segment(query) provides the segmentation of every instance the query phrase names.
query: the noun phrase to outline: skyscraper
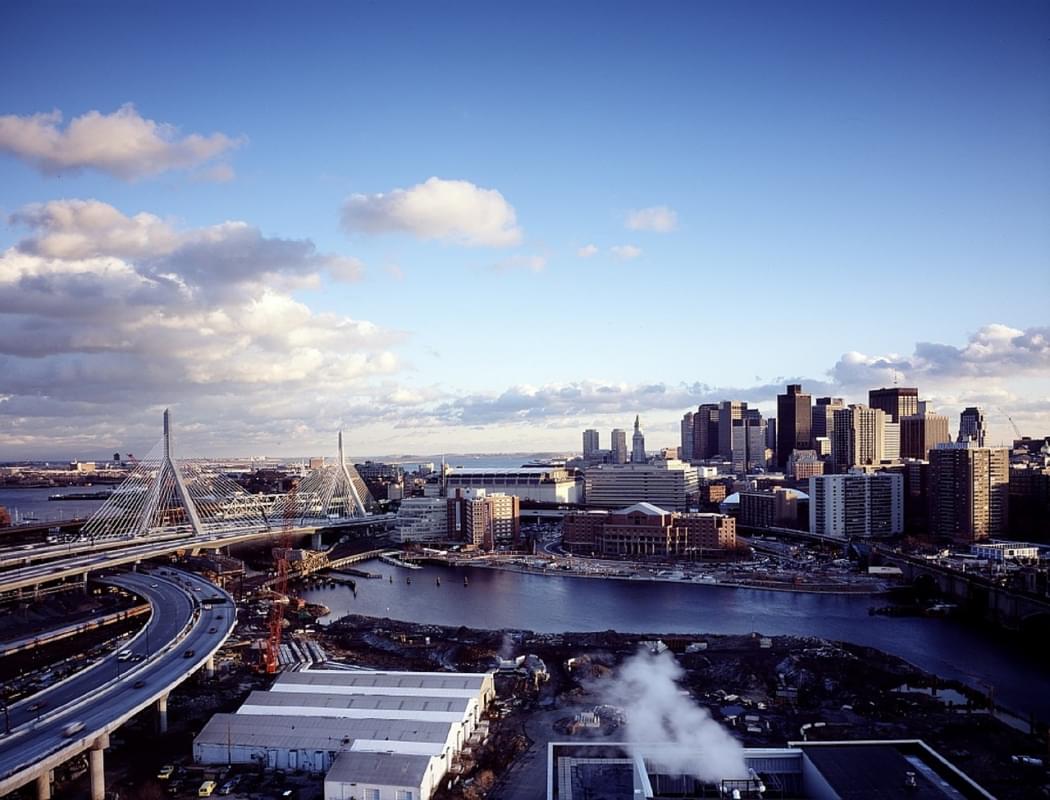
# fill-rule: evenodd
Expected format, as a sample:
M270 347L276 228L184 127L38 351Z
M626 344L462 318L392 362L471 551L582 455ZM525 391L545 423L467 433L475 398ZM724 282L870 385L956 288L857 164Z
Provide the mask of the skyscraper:
M680 458L684 461L691 461L694 457L694 438L695 416L693 412L686 412L681 420L680 437Z
M941 443L947 443L951 441L949 433L947 417L926 411L925 402L921 402L919 413L901 418L901 458L926 459L929 451Z
M611 463L618 464L622 464L627 463L627 458L628 454L626 442L626 434L624 430L618 428L611 430Z
M593 457L600 448L599 432L594 429L588 429L583 432L583 457L586 459Z
M854 466L877 465L883 460L885 453L885 428L886 414L880 409L875 409L859 404L852 404L848 408L836 410L834 414L834 430L832 440L832 458L838 471L843 472Z
M954 444L942 444L929 452L928 496L929 500L929 529L932 534L964 545L986 538L1000 536L1007 532L1009 492L1009 451L1005 448L980 448L973 440Z
M726 458L730 458L732 454L732 430L734 421L742 419L744 411L747 407L747 403L739 401L722 401L719 406L718 429L718 454Z
M869 390L869 407L880 409L886 413L889 422L898 423L901 418L918 414L918 389L913 387L894 387Z
M640 428L640 419L637 414L634 426L634 432L632 438L632 444L631 463L646 463L646 458L644 436Z
M757 409L746 409L740 419L733 421L731 431L731 447L730 458L735 472L743 474L765 469L766 431L765 422Z
M985 447L986 430L984 414L979 407L967 407L961 412L958 437L957 441L961 443L972 441L979 447Z
M693 451L695 459L710 459L719 454L719 409L717 404L711 403L700 404L694 416L694 442Z
M776 464L779 469L784 469L791 452L796 449L808 449L811 445L812 408L811 395L802 392L801 384L791 384L786 386L786 392L777 396L777 429Z
M831 438L834 427L834 410L846 408L843 398L822 397L817 399L813 411L811 432L814 444L818 438Z

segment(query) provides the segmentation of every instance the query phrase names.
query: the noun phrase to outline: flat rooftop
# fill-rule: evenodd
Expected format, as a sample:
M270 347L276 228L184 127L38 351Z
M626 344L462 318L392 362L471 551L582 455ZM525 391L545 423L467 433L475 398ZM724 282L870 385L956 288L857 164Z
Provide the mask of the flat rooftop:
M418 787L422 782L431 759L425 756L384 753L356 752L343 752L337 756L325 778L326 782L356 783L373 784L388 786Z
M299 708L368 711L439 712L464 716L470 707L471 697L443 697L380 695L355 695L280 691L276 688L272 691L253 691L245 701L237 713L262 713L255 710L245 712L247 707L275 709L272 713L280 713L280 708Z
M436 698L443 697L469 698L478 696L491 676L484 673L423 673L401 672L348 672L336 670L308 670L299 672L284 673L273 683L272 692L315 692L325 694L363 694L397 696L412 696Z
M356 740L424 743L440 749L449 737L450 725L446 722L425 722L410 720L364 718L360 719L243 714L220 713L213 716L195 738L195 744L228 746L232 744L239 747L329 750L350 749Z

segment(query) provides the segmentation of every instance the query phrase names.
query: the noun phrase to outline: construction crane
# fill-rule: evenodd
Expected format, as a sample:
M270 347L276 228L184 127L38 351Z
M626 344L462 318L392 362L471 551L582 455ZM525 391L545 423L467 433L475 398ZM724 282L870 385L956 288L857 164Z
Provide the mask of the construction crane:
M293 480L285 498L282 530L278 545L273 551L276 579L272 587L273 597L268 623L268 637L263 651L262 668L266 674L275 674L279 669L280 660L279 656L284 620L284 610L288 600L288 571L289 565L288 552L291 546L291 534L297 501L298 481Z
M1009 422L1014 432L1017 439L1022 439L1023 437L1022 433L1012 418L1003 408L999 407L999 411L1004 415Z

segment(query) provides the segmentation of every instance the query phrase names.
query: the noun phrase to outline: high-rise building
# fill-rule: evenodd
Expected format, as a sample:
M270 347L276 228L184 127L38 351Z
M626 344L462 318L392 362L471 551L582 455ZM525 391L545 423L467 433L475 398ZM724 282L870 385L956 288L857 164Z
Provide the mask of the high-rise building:
M766 418L766 448L775 452L777 447L777 422L776 418Z
M919 413L901 418L901 458L926 459L929 451L938 445L951 441L948 425L948 417L927 411L924 403L920 403Z
M961 411L958 437L957 441L961 443L974 442L980 448L985 447L986 435L985 417L980 407L968 407Z
M889 421L889 419L885 417L884 426L883 448L880 458L880 463L893 463L900 461L901 441L901 432L899 423Z
M886 472L811 476L809 480L809 499L810 532L840 538L887 535L904 532L904 482L902 474Z
M682 461L668 460L648 464L634 463L619 465L608 464L588 467L585 472L585 501L588 506L603 508L617 508L637 502L650 502L675 511L687 511L689 496L697 493L699 486L698 470Z
M886 415L884 411L853 403L847 409L839 409L834 412L834 429L832 439L832 459L838 472L844 472L855 466L879 465L885 456L885 429Z
M449 539L465 541L467 545L489 550L501 545L508 546L518 544L520 528L520 502L517 496L498 493L489 494L483 489L471 490L456 490L454 496L447 499L447 523Z
M583 458L588 459L593 458L600 449L600 443L599 432L594 429L588 429L583 432Z
M719 454L719 408L717 404L711 403L700 404L694 416L694 444L693 448L694 458L700 460L712 458Z
M883 410L888 417L888 421L898 423L901 418L918 414L918 389L913 387L893 387L869 390L869 407Z
M744 412L747 408L747 403L740 401L724 401L719 404L718 433L718 454L726 458L730 458L732 454L733 422L742 419Z
M831 438L834 428L833 415L835 410L846 408L843 398L822 397L817 398L813 410L811 432L814 443L817 438Z
M640 428L640 419L637 414L634 425L634 432L632 438L632 445L631 462L639 464L646 463L645 443L643 434Z
M981 448L973 440L954 444L942 444L929 451L928 497L929 501L929 531L936 536L953 539L956 543L968 544L991 537L1007 534L1009 493L1009 451L1005 448Z
M734 471L742 475L766 469L766 432L765 423L757 409L745 409L741 418L733 421L731 427L731 447L729 455Z
M778 469L784 469L791 452L796 449L805 449L810 447L812 440L811 428L812 424L812 397L807 393L803 393L801 384L789 384L786 388L786 392L777 396L776 464Z
M624 430L617 428L611 431L611 463L616 464L623 464L627 463L628 452L626 441L626 434Z
M694 412L686 412L681 420L680 435L680 458L685 461L690 461L694 459L694 439L695 417Z

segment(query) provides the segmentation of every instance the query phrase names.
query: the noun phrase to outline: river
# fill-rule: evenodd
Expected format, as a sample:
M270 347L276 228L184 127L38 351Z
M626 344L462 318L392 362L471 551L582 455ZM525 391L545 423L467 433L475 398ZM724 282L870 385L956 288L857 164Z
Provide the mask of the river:
M885 604L881 598L766 591L645 581L629 581L527 574L482 568L429 566L414 571L373 561L363 567L384 576L382 580L357 579L357 596L346 586L306 590L302 597L331 608L330 621L351 613L420 623L493 629L514 628L545 632L618 630L624 632L737 634L755 631L768 635L814 636L869 646L896 655L939 677L956 679L985 690L992 685L997 703L1026 717L1030 712L1050 721L1050 666L1034 642L1030 650L1014 636L951 619L869 616L869 606Z
M27 517L33 517L43 522L88 517L105 501L101 500L81 500L51 501L47 498L51 495L85 493L100 491L107 491L113 487L103 485L41 488L24 488L6 487L0 488L0 506L4 506L15 520Z

